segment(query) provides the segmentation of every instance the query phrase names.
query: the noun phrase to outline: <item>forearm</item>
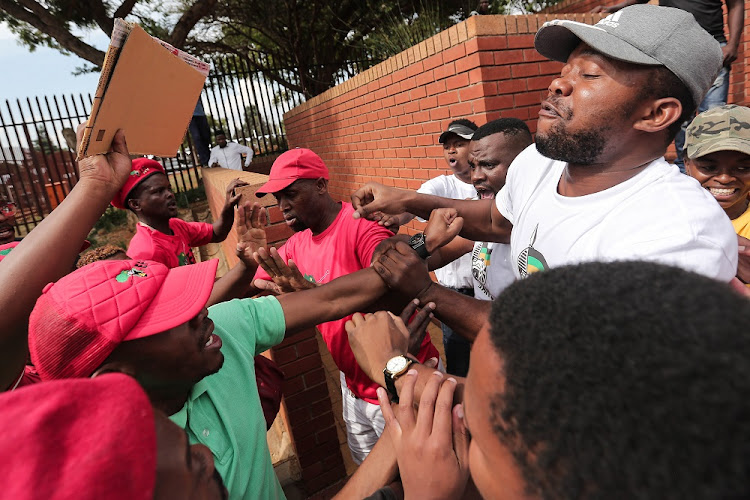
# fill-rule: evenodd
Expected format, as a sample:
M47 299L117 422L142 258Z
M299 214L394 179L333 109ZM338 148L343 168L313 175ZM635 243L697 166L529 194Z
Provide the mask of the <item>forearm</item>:
M215 283L206 307L209 307L218 303L236 298L242 298L249 294L254 295L258 291L252 285L253 278L257 269L257 264L250 266L246 266L242 260L240 262Z
M350 314L367 309L369 305L376 301L386 292L387 288L380 276L371 267L334 279L329 283L307 290L285 294L278 297L286 318L286 331L289 335L318 324L342 318Z
M388 428L386 428L368 456L342 489L334 498L334 500L360 500L373 494L379 489L389 484L395 479L398 472L396 454L393 448Z
M473 247L473 242L459 236L457 236L447 244L434 251L427 260L429 270L432 271L440 268L454 261L467 253L472 251Z
M217 243L225 240L232 228L234 221L234 207L230 205L224 207L217 221L213 225L213 235L212 242Z
M727 1L727 22L729 30L729 36L727 44L735 49L738 48L743 29L744 19L744 2L737 0Z
M23 240L0 264L0 281L3 285L0 295L0 308L3 312L0 328L0 347L3 353L0 369L0 388L7 387L18 374L18 367L24 364L26 356L27 320L44 286L69 273L84 240L95 223L104 211L114 195L110 187L82 179L55 210L51 213L32 231Z
M420 303L425 304L432 302L436 304L433 314L455 332L470 341L474 340L486 321L491 308L491 301L483 301L469 297L433 282L419 297Z

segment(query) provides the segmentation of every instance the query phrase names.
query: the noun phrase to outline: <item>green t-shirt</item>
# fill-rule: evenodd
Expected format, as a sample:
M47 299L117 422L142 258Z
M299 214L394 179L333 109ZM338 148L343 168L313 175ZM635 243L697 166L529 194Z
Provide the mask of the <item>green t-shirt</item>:
M266 425L257 390L253 357L284 340L285 320L281 306L276 298L270 296L257 299L238 299L218 304L209 308L209 317L215 322L215 332L222 340L223 366L217 373L203 379L194 386L186 404L180 411L170 417L173 422L185 429L192 444L199 443L206 445L213 452L216 467L222 476L232 499L284 499L285 497L274 471L266 439Z

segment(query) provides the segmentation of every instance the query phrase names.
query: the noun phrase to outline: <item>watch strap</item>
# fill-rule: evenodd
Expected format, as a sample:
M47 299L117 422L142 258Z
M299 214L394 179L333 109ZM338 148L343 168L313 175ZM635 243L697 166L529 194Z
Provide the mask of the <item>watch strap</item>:
M395 376L385 367L383 371L385 383L385 388L388 393L391 402L398 404L399 402L399 398L395 384L396 379L408 372L409 368L416 362L415 360L405 356L407 360L407 364L404 371Z

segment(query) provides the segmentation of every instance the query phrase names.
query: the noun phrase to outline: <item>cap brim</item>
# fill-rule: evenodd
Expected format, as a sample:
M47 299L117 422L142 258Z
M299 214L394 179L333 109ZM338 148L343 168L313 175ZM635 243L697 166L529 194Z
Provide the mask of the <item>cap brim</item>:
M147 309L123 341L133 340L160 333L185 323L196 316L205 307L213 288L218 262L217 258L200 263L172 268L169 272L164 282Z
M562 62L567 62L569 56L582 41L593 49L613 59L619 60L636 64L646 65L663 66L660 62L644 53L630 44L610 34L602 28L574 21L558 20L546 24L538 31L535 37L535 48L542 55L550 59Z
M282 179L270 180L259 188L256 192L256 196L259 197L265 196L267 194L271 193L275 193L284 189L289 186L297 180L297 178L291 178L289 179Z
M689 159L693 159L713 153L721 151L735 151L749 155L750 155L750 141L737 138L725 138L719 140L704 142L698 147L690 145L686 146L686 153Z
M452 131L444 131L439 137L439 143L442 144L452 135L455 135L462 138L466 140L471 140L473 136L473 132L472 134L463 134Z

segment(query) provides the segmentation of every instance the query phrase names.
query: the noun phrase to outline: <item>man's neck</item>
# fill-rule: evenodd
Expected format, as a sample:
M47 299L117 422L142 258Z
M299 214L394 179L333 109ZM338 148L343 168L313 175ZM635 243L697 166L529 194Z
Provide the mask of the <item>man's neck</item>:
M459 180L467 184L472 184L471 177L470 173L464 173L454 172L454 174L458 180Z
M188 388L165 390L154 390L152 389L147 391L153 407L162 411L167 415L170 416L181 410L187 401L192 387Z
M749 203L750 205L750 200L746 199L744 202L738 203L726 210L727 216L732 220L736 219L743 215L748 209Z
M337 202L329 197L325 209L321 211L324 215L314 227L310 227L313 235L317 235L323 232L330 227L336 219L342 208L341 202Z
M139 222L155 230L168 235L172 235L174 234L169 225L170 217L162 218L164 217L155 218L151 217L139 216Z

